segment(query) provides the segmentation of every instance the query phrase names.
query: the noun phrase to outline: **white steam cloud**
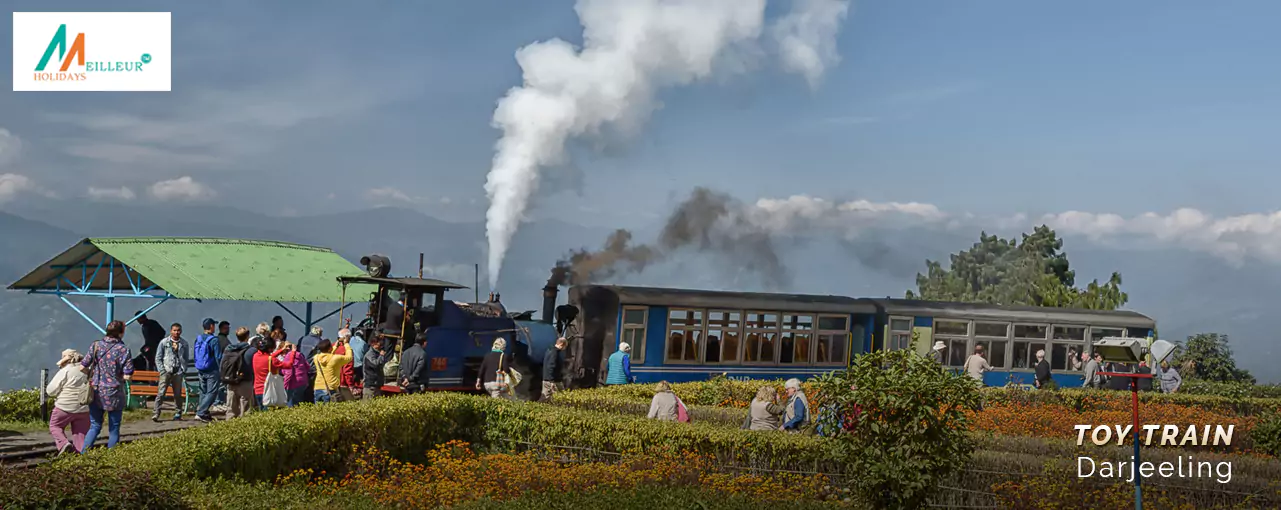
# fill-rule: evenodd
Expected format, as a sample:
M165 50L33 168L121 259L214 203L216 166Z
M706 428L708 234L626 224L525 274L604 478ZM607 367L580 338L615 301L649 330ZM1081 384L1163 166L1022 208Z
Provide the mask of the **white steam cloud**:
M489 284L495 289L506 252L540 180L539 169L566 162L565 144L574 137L597 134L607 127L630 133L643 125L657 105L655 95L659 88L690 84L713 76L717 71L743 68L732 64L756 50L764 28L766 0L579 0L575 8L583 27L583 47L579 49L560 39L533 43L518 50L515 57L523 72L523 86L512 88L498 103L491 123L502 131L485 187L490 203L487 218ZM812 87L820 80L825 67L838 61L834 39L848 8L848 0L793 0L792 10L771 27L786 71L801 73Z

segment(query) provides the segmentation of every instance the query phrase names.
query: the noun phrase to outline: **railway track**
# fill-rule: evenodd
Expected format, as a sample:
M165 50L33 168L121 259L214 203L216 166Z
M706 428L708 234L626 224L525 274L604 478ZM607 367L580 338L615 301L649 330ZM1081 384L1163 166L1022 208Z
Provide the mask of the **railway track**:
M48 433L33 433L0 438L0 468L29 468L52 460L58 454L52 439ZM199 425L198 421L192 419L178 422L167 421L157 424L150 422L139 422L125 423L122 428L118 445L146 438L160 436L187 428ZM105 447L107 436L105 429L99 436L94 449Z

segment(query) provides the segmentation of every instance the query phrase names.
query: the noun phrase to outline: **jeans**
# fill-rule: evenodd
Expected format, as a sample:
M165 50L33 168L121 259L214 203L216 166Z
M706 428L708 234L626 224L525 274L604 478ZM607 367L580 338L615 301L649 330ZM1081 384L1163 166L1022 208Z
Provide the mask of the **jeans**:
M326 403L331 402L331 393L326 390L314 390L314 400L316 404L322 403Z
M198 417L210 418L209 410L216 399L216 394L222 390L221 380L218 372L199 372L200 382L201 394L196 413Z
M302 403L307 402L309 393L310 393L307 387L303 386L287 390L286 389L287 397L287 403L288 407L294 407Z
M109 435L107 447L110 448L116 445L119 439L119 431L123 414L123 409L119 409L111 411L105 411L96 400L89 407L89 412L90 426L84 442L84 450L87 450L93 446L102 428L102 423L104 412L105 412L109 421L108 426Z
M54 407L49 424L49 430L55 441L55 447L60 450L69 442L64 431L65 427L70 426L72 434L71 443L77 452L83 452L85 436L90 427L89 413L72 414Z
M257 410L262 411L266 411L266 407L263 404L263 394L254 394L254 402Z
M175 418L180 417L183 411L183 400L180 395L184 393L184 382L182 374L177 374L166 372L160 372L158 379L158 385L157 396L154 404L153 419L160 417L162 403L167 392L172 389L175 406Z

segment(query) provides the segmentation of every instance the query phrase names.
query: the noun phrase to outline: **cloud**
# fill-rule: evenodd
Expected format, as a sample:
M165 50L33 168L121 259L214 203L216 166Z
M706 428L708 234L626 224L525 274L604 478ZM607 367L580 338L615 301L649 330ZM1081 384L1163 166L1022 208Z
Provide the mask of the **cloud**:
M0 203L5 203L23 194L30 192L38 192L39 188L31 179L23 175L11 173L0 174Z
M837 48L836 38L842 23L848 14L849 0L792 0L792 10L771 25L771 35L778 47L785 71L802 74L811 88L817 88L826 69L839 63L840 57Z
M87 192L89 197L94 200L105 201L129 201L136 198L134 191L126 186L122 186L118 188L107 188L89 187Z
M17 159L22 147L22 140L4 128L0 128L0 167L13 162Z
M366 190L362 195L368 200L385 202L390 201L396 201L410 203L414 203L413 199L401 191L390 187L382 187L380 188L374 188Z
M150 186L149 191L152 197L162 201L188 200L195 201L208 200L217 197L217 192L208 186L193 179L188 175L180 178L161 181Z
M917 202L874 202L866 200L835 201L804 195L796 195L786 198L762 198L745 211L751 220L776 232L803 235L837 235L848 240L871 228L890 226L912 226L957 231L1027 231L1038 225L1047 225L1063 236L1079 237L1094 243L1120 248L1147 249L1180 249L1212 254L1230 263L1238 265L1249 259L1281 264L1281 211L1217 217L1194 208L1180 208L1167 213L1148 212L1128 217L1111 213L1072 211L1035 216L1020 212L1003 216L981 216L966 212L947 212L933 204Z

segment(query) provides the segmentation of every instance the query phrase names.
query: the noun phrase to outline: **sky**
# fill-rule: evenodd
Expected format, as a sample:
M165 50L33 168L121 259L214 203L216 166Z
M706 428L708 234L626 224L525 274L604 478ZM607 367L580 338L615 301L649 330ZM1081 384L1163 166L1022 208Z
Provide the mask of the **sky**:
M970 227L1020 227L1042 222L1099 242L1153 242L1212 253L1232 262L1250 258L1281 262L1281 216L1274 215L1281 148L1273 139L1281 129L1281 67L1273 63L1281 41L1274 27L1281 3L1242 0L1228 8L1194 1L1076 2L863 0L853 2L835 38L836 59L813 84L766 54L743 71L654 92L660 107L632 133L573 139L568 163L547 169L526 218L551 217L588 225L634 228L656 222L695 185L710 186L769 213L777 228L792 228L791 218L821 218L839 229L853 216ZM222 2L114 2L118 10L173 12L174 91L167 93L16 93L0 89L0 201L27 199L224 204L279 215L308 215L387 205L409 206L446 219L481 218L488 204L484 186L501 132L491 124L498 99L523 82L516 49L554 37L580 45L584 34L572 0L462 2ZM99 11L98 3L66 1L56 10ZM48 11L47 2L14 0L13 10ZM776 19L789 3L773 0L765 15Z

